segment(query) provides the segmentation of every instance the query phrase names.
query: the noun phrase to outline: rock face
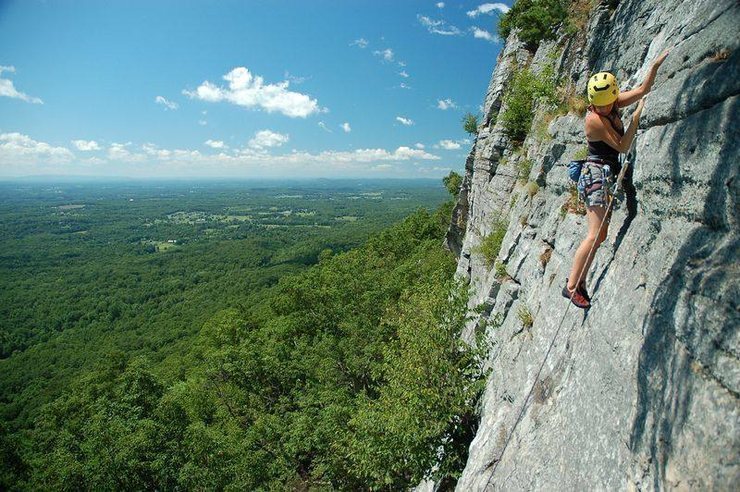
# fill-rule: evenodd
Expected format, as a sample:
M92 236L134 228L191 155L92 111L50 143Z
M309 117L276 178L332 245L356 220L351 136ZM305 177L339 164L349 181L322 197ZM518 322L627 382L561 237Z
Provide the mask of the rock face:
M499 57L484 103L485 118L466 164L466 172L447 238L448 247L459 255L458 275L469 280L473 291L470 308L485 304L482 315L468 326L464 337L472 343L475 330L485 329L494 344L487 363L493 368L480 407L481 423L456 490L579 490L734 489L740 478L740 313L740 254L738 201L740 152L740 4L735 0L624 0L595 8L584 33L541 44L536 53L527 52L512 33ZM588 312L577 309L560 295L578 244L586 237L586 216L563 211L571 187L564 165L585 147L582 115L556 116L543 133L540 110L524 145L517 151L499 126L504 92L515 71L527 65L535 71L554 61L557 74L584 90L590 72L612 70L624 91L640 84L653 60L665 49L671 50L646 101L633 154L635 184L638 191L637 215L628 218L625 204L616 205L607 239L598 251L587 280L594 304ZM498 274L480 253L480 243L502 219L508 226L498 258ZM526 159L534 162L527 180L538 184L537 190L517 179L517 164ZM622 118L627 127L632 106ZM418 488L433 489L427 482Z

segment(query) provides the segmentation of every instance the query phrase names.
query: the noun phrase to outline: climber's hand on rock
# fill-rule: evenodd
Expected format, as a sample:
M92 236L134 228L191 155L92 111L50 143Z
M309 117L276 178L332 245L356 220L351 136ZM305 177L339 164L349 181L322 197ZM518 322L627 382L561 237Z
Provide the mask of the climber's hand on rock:
M637 108L636 107L635 114L637 115L637 119L640 116L645 104L645 98L643 98L639 100Z
M662 53L658 57L653 63L653 70L657 71L657 70L661 65L665 59L668 55L670 50L667 49Z

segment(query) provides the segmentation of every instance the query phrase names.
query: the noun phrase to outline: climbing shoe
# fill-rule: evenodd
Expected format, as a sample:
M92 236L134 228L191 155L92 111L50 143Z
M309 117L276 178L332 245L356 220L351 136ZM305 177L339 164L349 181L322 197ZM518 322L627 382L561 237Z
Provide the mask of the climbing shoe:
M568 299L577 307L583 309L587 309L591 306L588 300L579 292L578 288L571 294L568 290L566 280L566 286L562 289L562 296Z
M585 282L582 282L582 283L578 285L577 290L590 304L591 300L589 293L587 292Z

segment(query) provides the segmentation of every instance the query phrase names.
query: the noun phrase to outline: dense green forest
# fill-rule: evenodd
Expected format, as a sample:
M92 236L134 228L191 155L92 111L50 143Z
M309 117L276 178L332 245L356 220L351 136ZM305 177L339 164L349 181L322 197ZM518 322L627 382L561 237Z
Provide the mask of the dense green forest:
M383 490L413 486L439 462L434 475L451 484L461 469L475 427L474 408L483 382L478 352L486 349L482 339L475 350L458 340L466 318L467 290L453 280L456 259L441 246L453 203L443 186L426 182L331 182L276 186L180 183L53 186L2 184L1 290L0 441L1 489L78 489ZM444 183L455 193L460 178L452 175Z

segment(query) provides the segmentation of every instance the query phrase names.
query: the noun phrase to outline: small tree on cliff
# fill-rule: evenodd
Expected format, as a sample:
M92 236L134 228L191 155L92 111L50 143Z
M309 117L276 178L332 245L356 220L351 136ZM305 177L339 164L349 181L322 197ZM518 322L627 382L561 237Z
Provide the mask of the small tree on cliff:
M478 129L478 117L469 112L464 115L462 120L464 129L466 132L474 136L477 135Z
M460 188L462 181L462 177L457 173L451 170L447 177L443 177L443 183L447 189L449 193L453 195L456 198L459 193Z

